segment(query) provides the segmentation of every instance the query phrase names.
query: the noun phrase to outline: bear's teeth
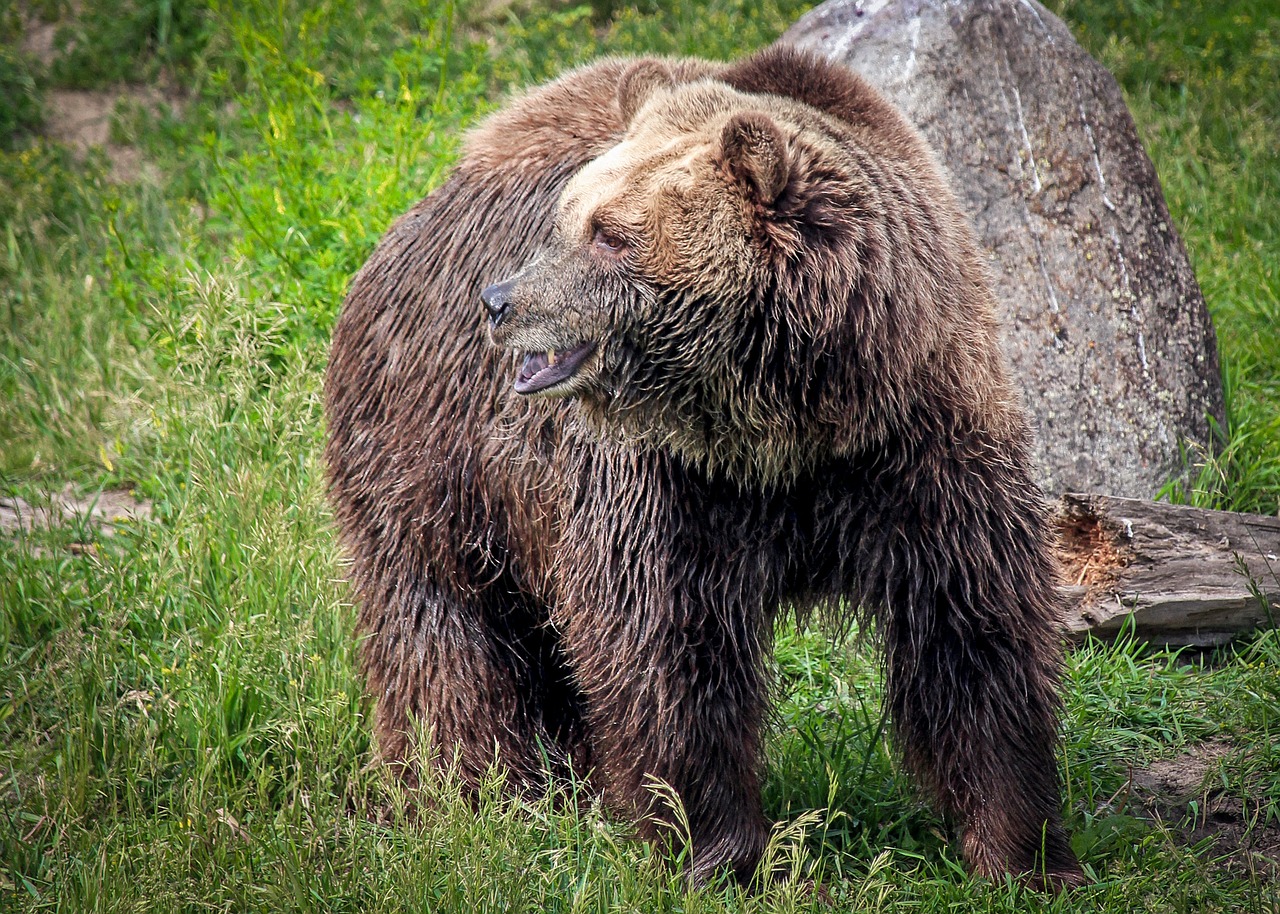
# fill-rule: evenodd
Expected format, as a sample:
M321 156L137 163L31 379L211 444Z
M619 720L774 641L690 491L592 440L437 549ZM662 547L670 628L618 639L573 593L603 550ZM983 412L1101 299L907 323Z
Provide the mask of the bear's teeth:
M546 353L549 366L555 365L556 361L556 353L554 349L549 349Z

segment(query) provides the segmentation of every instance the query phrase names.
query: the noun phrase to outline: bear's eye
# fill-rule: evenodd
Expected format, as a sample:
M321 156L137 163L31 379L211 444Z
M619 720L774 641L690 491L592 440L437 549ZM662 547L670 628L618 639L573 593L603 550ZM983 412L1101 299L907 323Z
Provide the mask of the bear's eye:
M625 252L627 246L625 240L620 236L608 230L598 226L595 230L592 245L600 252L613 257L619 256Z

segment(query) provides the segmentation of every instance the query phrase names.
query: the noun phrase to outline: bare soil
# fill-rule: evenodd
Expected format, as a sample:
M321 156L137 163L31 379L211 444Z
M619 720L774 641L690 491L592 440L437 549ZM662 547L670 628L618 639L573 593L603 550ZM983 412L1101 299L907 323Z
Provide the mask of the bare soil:
M0 497L0 535L11 536L28 535L36 531L79 525L87 534L82 539L86 542L94 532L108 537L113 534L117 525L149 520L151 516L151 504L126 490L111 490L79 496L68 485L61 492L50 495L47 501L30 502L18 497Z
M1211 741L1190 748L1187 752L1133 771L1131 778L1133 794L1149 818L1167 827L1188 846L1208 845L1207 860L1213 865L1244 873L1255 874L1269 881L1280 882L1280 822L1267 820L1264 804L1228 796L1213 787L1219 769L1236 751L1228 741Z
M151 116L158 116L165 108L180 113L183 105L182 93L175 89L152 86L117 85L103 90L50 89L44 93L45 136L74 150L82 156L95 148L102 150L110 164L109 178L118 183L130 183L144 177L152 180L157 176L136 147L112 141L110 128L114 114L123 105L137 106ZM55 35L60 22L44 22L30 16L24 26L22 50L46 67L50 66L57 54Z

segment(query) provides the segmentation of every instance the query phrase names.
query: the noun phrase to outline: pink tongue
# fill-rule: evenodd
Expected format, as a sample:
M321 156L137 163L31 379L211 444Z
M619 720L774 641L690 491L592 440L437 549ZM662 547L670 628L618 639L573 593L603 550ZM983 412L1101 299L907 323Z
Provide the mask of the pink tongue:
M529 380L549 366L548 360L545 352L532 352L527 354L522 365L519 373L519 377L524 380Z
M546 389L574 375L584 361L595 348L594 344L584 343L566 352L558 353L555 364L550 364L546 352L531 352L527 353L517 376L514 387L518 394L530 394Z
M522 394L534 393L553 385L572 373L572 366L565 365L561 360L554 365L549 364L546 352L535 352L526 355L515 383L516 392Z

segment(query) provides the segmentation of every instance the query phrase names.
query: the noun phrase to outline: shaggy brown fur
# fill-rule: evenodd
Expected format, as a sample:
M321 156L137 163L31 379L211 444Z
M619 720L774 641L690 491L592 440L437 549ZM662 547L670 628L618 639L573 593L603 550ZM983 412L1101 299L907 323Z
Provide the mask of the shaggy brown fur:
M472 786L498 761L514 791L537 791L574 769L650 836L657 835L651 776L672 784L689 813L695 879L728 864L744 879L754 872L769 831L760 803L761 747L772 626L781 606L865 609L884 640L889 702L902 759L959 827L965 857L978 874L1042 872L1057 884L1081 878L1061 824L1056 766L1059 649L1055 579L1041 499L1027 472L1027 422L1002 367L982 256L923 142L894 109L854 74L789 50L771 49L737 64L601 61L517 100L475 132L454 175L393 227L353 284L336 330L327 386L332 494L360 599L365 672L377 703L376 732L387 757L408 758L416 719L427 725L429 753L457 764ZM513 278L485 289L494 348L474 295L523 266Z

